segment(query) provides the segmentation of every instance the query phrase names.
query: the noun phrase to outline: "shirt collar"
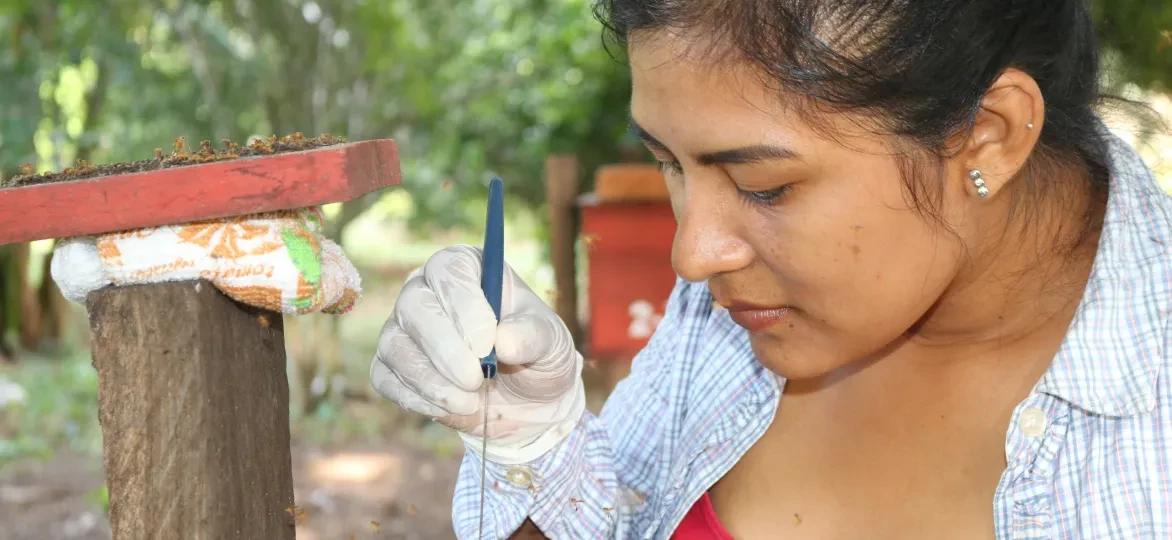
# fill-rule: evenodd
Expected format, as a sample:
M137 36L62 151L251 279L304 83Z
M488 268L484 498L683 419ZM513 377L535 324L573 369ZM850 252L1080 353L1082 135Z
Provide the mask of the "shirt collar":
M1109 416L1126 417L1151 411L1156 405L1158 375L1162 362L1169 304L1172 264L1166 246L1172 244L1172 205L1138 155L1126 143L1110 135L1111 177L1103 229L1089 281L1069 331L1051 365L1036 387L1037 391L1055 396L1089 412Z

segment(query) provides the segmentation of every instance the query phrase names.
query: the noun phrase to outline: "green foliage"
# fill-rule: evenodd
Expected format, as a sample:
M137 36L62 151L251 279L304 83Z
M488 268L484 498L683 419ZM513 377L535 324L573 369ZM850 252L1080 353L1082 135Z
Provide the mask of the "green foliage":
M108 514L110 507L108 485L103 482L100 486L87 494L86 499L92 504L97 507L103 512Z
M1092 3L1099 36L1104 46L1116 56L1126 60L1116 67L1121 73L1121 82L1128 82L1161 91L1172 90L1172 4L1164 0L1100 0Z
M502 175L511 194L532 205L542 201L541 171L545 155L556 150L578 153L588 167L613 159L626 122L626 69L605 54L587 0L478 0L304 1L252 0L57 2L54 10L26 0L0 0L0 35L12 35L21 48L0 48L0 75L7 83L0 101L0 170L41 157L40 168L62 168L80 156L96 163L140 159L182 134L191 141L301 132L330 132L356 139L391 137L400 143L406 189L417 199L413 221L446 227L465 223L471 216L460 207L463 200L480 197L491 173ZM65 77L82 66L96 66L97 77Z

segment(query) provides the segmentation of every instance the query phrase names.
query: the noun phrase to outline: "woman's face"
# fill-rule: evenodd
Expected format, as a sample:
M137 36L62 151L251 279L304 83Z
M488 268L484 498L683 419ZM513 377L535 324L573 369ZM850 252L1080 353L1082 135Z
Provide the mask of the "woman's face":
M687 58L684 42L663 37L634 43L630 51L633 80L632 118L654 155L663 165L678 225L672 255L674 269L687 281L706 281L717 302L729 308L733 319L750 330L753 348L760 361L784 377L798 379L821 376L880 351L905 335L934 305L958 273L971 226L965 227L965 182L954 178L965 170L948 164L938 211L948 226L943 227L913 210L896 157L882 139L866 134L845 116L830 115L830 126L843 143L822 137L791 111L801 103L787 103L746 70L713 67Z

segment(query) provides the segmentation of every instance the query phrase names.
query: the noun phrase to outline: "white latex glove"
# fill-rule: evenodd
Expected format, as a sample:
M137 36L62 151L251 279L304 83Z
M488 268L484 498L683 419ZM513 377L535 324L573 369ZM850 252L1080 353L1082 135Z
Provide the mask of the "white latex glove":
M369 375L376 391L405 409L426 415L458 431L469 447L479 454L483 440L483 375L478 361L496 347L499 369L488 390L487 460L505 464L528 463L546 453L572 432L585 410L584 388L581 377L582 360L563 321L506 264L502 292L501 319L499 325L481 289L481 249L460 244L440 250L408 278L383 329Z

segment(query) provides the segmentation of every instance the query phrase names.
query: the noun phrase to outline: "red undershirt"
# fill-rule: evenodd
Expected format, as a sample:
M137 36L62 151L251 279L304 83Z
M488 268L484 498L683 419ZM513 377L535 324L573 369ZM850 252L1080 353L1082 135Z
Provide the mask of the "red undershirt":
M720 523L711 504L708 494L705 492L701 498L697 501L685 516L671 537L672 540L733 540L732 536L726 531Z

